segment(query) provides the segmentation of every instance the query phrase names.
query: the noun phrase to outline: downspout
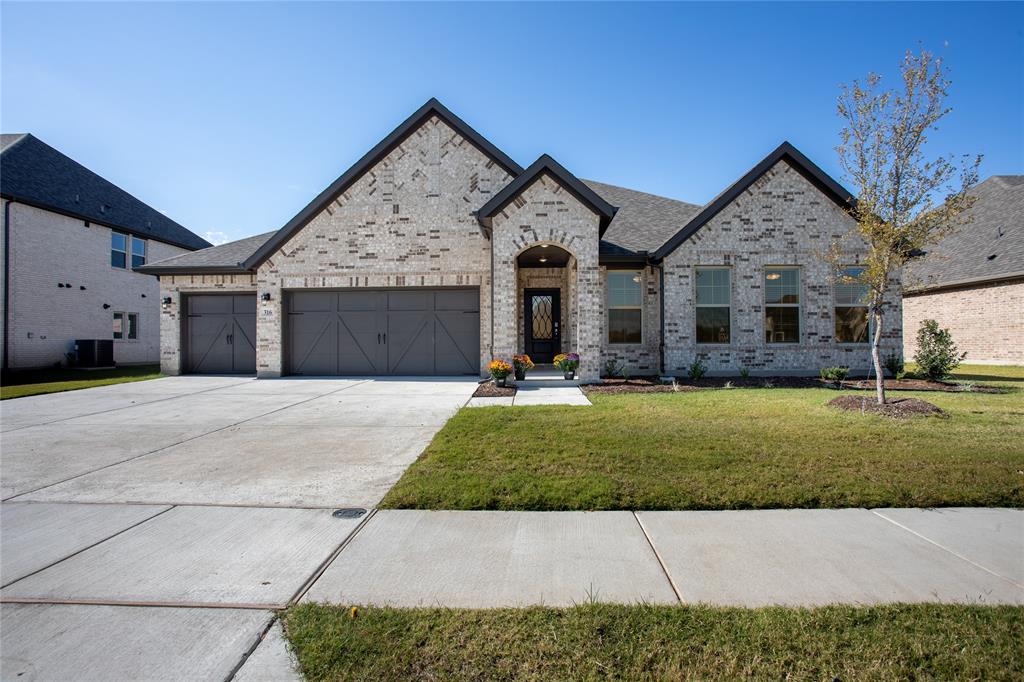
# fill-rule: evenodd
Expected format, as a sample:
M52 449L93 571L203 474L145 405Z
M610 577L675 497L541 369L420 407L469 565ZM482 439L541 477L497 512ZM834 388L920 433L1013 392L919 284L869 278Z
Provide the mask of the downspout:
M3 361L2 368L5 373L10 368L9 355L9 324L10 316L9 311L10 299L10 207L13 200L7 199L4 206L4 232L3 236L4 244L3 260L4 276L4 316L3 339Z
M490 286L489 284L491 301L490 314L490 325L489 354L490 358L494 359L494 339L495 325L494 321L495 309L495 295L494 272L494 266L495 262L494 249L495 244L493 230L490 233Z
M658 264L660 293L659 295L660 309L659 323L660 325L659 351L659 377L665 375L665 286L664 261Z

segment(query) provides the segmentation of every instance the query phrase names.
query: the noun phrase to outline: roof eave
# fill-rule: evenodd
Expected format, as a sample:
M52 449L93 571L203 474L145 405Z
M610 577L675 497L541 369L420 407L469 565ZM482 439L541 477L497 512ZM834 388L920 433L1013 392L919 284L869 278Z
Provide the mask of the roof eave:
M909 288L904 290L903 295L914 295L925 294L944 290L961 288L997 282L1008 281L1006 282L1024 279L1024 271L1016 271L1007 273L995 275L989 275L971 278L968 278Z
M241 264L233 266L163 266L157 265L136 267L134 271L146 274L158 276L165 275L198 275L221 274L251 274L252 270L246 268Z
M149 240L156 241L192 251L196 251L214 246L205 240L206 246L189 245L178 241L155 237L133 228L103 220L50 205L32 199L16 196L6 192L0 192L0 198L54 213L78 220L80 220Z

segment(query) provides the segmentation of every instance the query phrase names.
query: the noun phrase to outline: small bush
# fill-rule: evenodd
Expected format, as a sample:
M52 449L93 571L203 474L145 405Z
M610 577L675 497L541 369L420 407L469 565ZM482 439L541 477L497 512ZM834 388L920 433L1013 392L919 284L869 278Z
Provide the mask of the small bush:
M688 369L688 375L691 380L699 380L706 374L707 368L699 358L696 358L690 365Z
M610 359L605 362L603 375L610 378L618 376L623 366L618 363L615 359Z
M940 328L936 320L929 319L923 321L917 333L917 349L914 359L918 366L919 372L929 379L937 381L947 378L966 356L966 352L960 353L948 330Z
M849 368L845 367L834 366L820 369L820 375L822 379L832 382L838 386L841 382L845 380L849 374Z
M892 376L898 379L905 377L904 362L900 354L895 351L884 358L883 365L886 371Z
M739 371L740 376L743 378L748 378L750 373L749 369L746 367L741 367Z

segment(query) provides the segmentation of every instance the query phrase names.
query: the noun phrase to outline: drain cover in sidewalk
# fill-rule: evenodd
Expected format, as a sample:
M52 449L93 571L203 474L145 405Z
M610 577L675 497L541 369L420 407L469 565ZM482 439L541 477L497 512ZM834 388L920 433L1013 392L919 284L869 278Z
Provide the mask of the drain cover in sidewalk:
M366 510L363 508L342 508L334 511L332 516L336 518L343 518L347 519L358 518L366 514Z

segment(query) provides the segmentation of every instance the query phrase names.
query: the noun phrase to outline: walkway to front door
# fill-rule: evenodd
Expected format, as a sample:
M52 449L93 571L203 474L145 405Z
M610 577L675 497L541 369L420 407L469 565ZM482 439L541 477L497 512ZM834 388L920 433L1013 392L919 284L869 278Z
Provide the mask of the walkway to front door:
M525 289L524 294L524 351L536 364L550 364L554 357L561 352L561 312L560 289Z

